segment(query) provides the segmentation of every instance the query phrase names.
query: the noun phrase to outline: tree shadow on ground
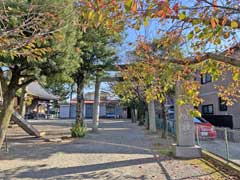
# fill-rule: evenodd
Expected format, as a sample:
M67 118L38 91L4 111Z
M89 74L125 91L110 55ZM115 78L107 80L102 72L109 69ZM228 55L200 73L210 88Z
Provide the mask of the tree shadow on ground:
M147 179L144 175L140 176L134 176L123 174L120 172L112 174L112 173L107 170L114 168L118 168L130 166L146 164L155 162L155 158L142 158L140 159L136 159L120 161L89 165L81 166L58 168L50 168L46 169L45 164L37 166L26 166L19 168L4 171L0 173L0 177L3 179L14 179L19 178L19 179L23 178L42 179L57 179L61 180L66 179L75 179L73 178L80 179L106 179L115 179L113 180L122 179L134 179L143 180ZM98 172L95 171L100 171Z
M48 179L52 180L79 179L84 179L119 180L128 179L135 180L133 179L142 180L146 180L150 178L147 174L145 175L134 176L129 174L123 174L122 171L118 171L118 168L126 167L130 168L135 165L141 165L156 162L156 157L152 158L143 158L127 160L110 162L105 163L95 164L80 166L69 167L59 168L47 168L47 164L43 164L36 166L25 166L18 168L13 169L4 171L0 173L0 178L5 180L20 179ZM219 171L215 167L213 171L206 173L197 174L190 176L185 176L181 174L182 178L174 177L174 174L169 173L169 169L168 169L162 164L163 161L157 160L158 163L164 175L164 179L169 180L178 180L197 179L206 178L204 177L209 176ZM112 169L115 168L114 173L109 170Z
M140 128L136 130L132 131L132 126L137 126L128 121L112 121L110 120L105 123L105 120L101 125L102 129L96 133L89 132L85 138L79 139L72 139L57 143L51 143L44 142L44 139L38 139L24 135L23 134L22 139L20 135L14 135L9 138L9 153L0 152L0 159L5 160L19 159L34 160L39 160L46 159L52 155L59 153L64 153L68 154L77 153L85 153L89 154L94 153L100 153L139 154L151 154L150 143ZM54 130L53 128L54 134L60 130ZM61 135L66 135L63 131Z
M28 144L17 145L14 147L10 147L8 153L4 152L0 152L0 159L3 160L23 159L26 160L41 160L46 159L53 155L58 153L69 154L112 154L151 154L151 153L150 149L139 146L136 146L122 143L122 144L115 143L106 141L86 140L78 140L68 143L50 143L36 144L32 143Z
M89 133L87 137L83 139L77 139L59 143L46 143L42 141L35 144L33 139L25 139L26 142L16 144L10 147L10 153L0 153L0 159L11 160L17 159L34 161L47 159L51 156L58 153L69 154L112 154L141 154L152 155L150 137L146 137L141 129L142 128L136 128L133 132L131 128L135 126L128 122L113 122L109 121L101 125L103 130L97 133ZM131 166L157 162L160 167L162 172L167 180L174 180L197 179L202 178L215 172L205 173L206 172L197 173L193 173L192 177L184 174L179 177L174 177L173 170L168 168L164 165L165 157L159 159L156 155L152 158L149 157L118 161L114 161L114 158L111 162L69 167L50 167L46 164L42 164L37 166L25 166L0 172L0 179L9 180L18 178L21 179L25 178L40 179L56 179L60 180L69 179L99 179L103 180L106 179L111 180L134 179L145 180L150 178L142 175L134 176L123 173L111 173L110 169L118 170L118 168L124 167L131 168ZM110 128L116 129L114 130L109 130ZM128 128L130 129L123 129Z

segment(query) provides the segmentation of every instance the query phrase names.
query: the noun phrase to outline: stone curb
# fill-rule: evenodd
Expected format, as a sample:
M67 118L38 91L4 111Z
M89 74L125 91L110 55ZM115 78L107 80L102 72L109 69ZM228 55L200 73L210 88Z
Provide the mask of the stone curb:
M221 157L207 151L203 150L202 151L202 158L206 160L207 161L214 162L212 163L216 164L221 167L228 170L229 171L233 172L232 173L240 178L240 165L237 164L231 161L226 160Z

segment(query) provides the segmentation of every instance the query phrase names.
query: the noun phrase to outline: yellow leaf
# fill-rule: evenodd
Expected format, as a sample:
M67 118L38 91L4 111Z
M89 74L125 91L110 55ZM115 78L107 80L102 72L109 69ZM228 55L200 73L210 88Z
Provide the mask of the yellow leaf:
M100 14L98 19L100 23L103 21L103 16L104 15Z
M129 0L125 1L125 6L126 10L130 10L131 9L132 1L133 0Z
M186 16L184 12L179 15L179 19L182 20L186 18Z
M94 13L93 9L92 11L90 11L88 15L88 19L90 19L90 21L93 17Z
M237 71L235 74L234 72L233 79L235 81L237 81L239 78L239 73Z
M231 27L234 28L238 28L238 23L235 21L231 21Z
M178 105L184 105L186 103L182 100L178 99L177 102Z
M197 110L192 110L194 111L190 111L190 115L193 117L201 117L201 112L200 112Z
M199 27L195 27L194 30L196 33L200 32L201 31Z
M193 38L194 34L195 33L191 32L187 35L189 41L190 40Z
M144 18L144 25L145 27L148 26L149 22L148 24L148 18Z

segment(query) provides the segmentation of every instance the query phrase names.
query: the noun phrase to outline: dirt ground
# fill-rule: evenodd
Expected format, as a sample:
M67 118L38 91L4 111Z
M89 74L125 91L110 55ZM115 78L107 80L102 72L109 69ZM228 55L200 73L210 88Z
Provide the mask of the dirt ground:
M0 179L7 180L11 180L26 179L30 180L35 179L61 180L69 179L74 180L142 180L208 180L235 179L233 178L201 159L189 160L179 160L172 157L172 151L170 147L172 140L165 140L161 139L159 134L151 134L142 127L137 126L137 124L133 124L128 120L117 119L113 120L108 119L106 120L101 120L99 132L95 133L89 132L85 138L79 139L66 139L60 142L47 142L43 139L37 139L29 136L18 127L9 129L7 137L8 140L9 152L0 151ZM38 129L46 132L46 137L51 139L56 140L64 136L69 136L72 120L35 120L30 122ZM86 120L88 127L91 125L91 120Z

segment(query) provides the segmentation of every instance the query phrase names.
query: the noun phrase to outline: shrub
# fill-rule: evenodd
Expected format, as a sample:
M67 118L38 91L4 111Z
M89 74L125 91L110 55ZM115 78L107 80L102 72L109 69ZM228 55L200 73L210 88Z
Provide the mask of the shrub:
M86 135L87 129L86 125L84 123L82 126L79 124L73 124L72 128L71 129L71 136L74 137L84 137Z

